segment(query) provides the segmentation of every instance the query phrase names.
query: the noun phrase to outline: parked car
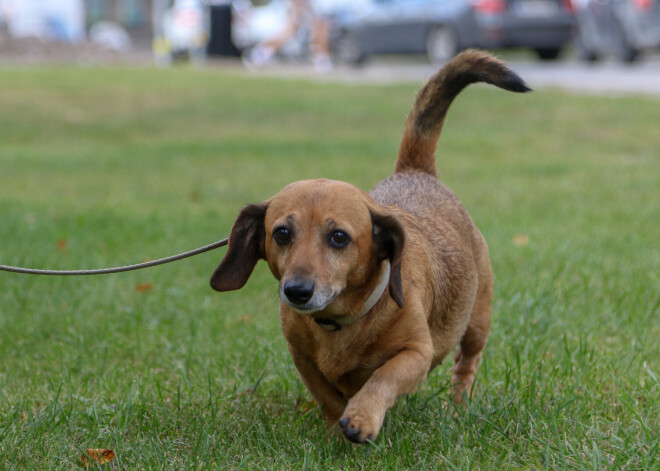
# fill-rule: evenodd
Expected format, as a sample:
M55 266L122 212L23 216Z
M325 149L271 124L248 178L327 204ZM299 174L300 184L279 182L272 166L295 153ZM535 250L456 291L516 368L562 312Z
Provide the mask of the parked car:
M577 44L580 55L584 60L593 61L599 58L603 53L612 52L620 60L626 62L633 62L643 50L660 47L660 0L585 0L576 4L576 12L578 29Z
M570 0L371 0L369 8L362 8L355 15L341 18L334 44L338 58L348 63L358 63L373 54L392 53L426 53L432 63L443 63L461 50L470 47L493 48L533 48L542 59L556 59L565 45L571 41L574 28L574 15Z

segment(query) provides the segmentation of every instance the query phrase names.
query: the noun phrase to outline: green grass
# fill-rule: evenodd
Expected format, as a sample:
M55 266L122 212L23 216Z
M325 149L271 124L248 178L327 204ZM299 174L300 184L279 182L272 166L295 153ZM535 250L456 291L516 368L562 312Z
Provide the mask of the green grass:
M218 295L207 284L225 249L174 264L125 274L83 278L32 277L0 273L0 469L76 469L84 448L110 448L117 454L114 469L611 469L660 470L660 223L660 140L657 99L588 97L544 90L521 96L485 87L472 87L460 96L450 112L437 156L441 179L458 193L489 242L496 281L492 329L473 399L466 410L455 410L448 398L450 359L433 372L419 392L401 399L388 415L381 435L373 446L354 446L329 434L289 358L279 326L276 283L262 262L243 291ZM292 180L321 176L345 180L367 190L391 172L404 120L419 84L376 86L324 84L242 77L217 70L85 69L9 69L0 72L0 264L67 269L115 266L173 254L225 237L241 205L266 199Z

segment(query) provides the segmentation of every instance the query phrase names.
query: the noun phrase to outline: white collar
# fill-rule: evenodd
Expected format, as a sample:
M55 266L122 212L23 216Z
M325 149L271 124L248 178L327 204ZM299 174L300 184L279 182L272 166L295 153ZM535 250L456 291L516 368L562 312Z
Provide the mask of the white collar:
M390 262L386 260L386 265L384 269L381 269L380 279L376 287L365 301L359 314L351 317L314 318L314 321L326 330L333 331L339 330L343 327L357 321L363 317L373 308L384 293L388 285L390 276Z

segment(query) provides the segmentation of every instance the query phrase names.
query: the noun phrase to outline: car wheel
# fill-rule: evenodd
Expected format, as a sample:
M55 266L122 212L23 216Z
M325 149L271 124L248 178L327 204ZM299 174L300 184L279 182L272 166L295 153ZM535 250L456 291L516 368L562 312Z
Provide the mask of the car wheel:
M439 65L446 62L456 55L459 51L458 39L452 27L446 26L438 26L431 29L427 37L427 54L429 61L433 64Z
M335 54L336 60L340 63L356 66L364 63L366 56L355 39L348 33L344 33L336 40L335 47Z
M562 48L556 48L550 47L552 48L536 48L535 50L538 56L542 60L555 60L558 58Z

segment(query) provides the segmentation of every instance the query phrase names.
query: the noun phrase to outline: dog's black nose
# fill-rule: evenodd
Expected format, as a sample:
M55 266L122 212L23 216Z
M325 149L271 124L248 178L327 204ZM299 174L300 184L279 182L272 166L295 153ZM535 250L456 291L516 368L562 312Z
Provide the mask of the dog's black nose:
M283 289L284 293L290 302L299 305L303 305L309 301L312 297L314 292L314 281L295 279L284 282Z

